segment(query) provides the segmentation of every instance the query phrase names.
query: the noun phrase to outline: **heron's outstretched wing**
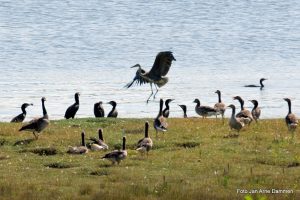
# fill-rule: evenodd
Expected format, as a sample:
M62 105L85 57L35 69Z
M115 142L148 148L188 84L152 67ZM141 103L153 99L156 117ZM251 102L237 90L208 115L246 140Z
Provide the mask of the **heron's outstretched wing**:
M173 55L171 51L164 51L166 52L161 52L157 55L154 63L152 68L149 73L149 76L152 77L158 77L165 76L168 72L171 66L173 60L176 60Z
M149 81L142 77L140 74L139 70L137 70L136 74L133 80L129 83L124 86L127 88L128 88L132 86L134 82L135 83L141 85L149 82ZM144 74L146 73L145 70L141 69L141 73Z

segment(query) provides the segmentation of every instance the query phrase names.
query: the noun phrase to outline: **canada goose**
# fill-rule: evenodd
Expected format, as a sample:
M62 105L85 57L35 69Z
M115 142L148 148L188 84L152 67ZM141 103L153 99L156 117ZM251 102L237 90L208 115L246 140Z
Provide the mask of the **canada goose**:
M122 160L126 158L127 157L126 144L126 138L124 135L123 139L123 143L122 150L115 150L107 154L103 157L101 158L103 159L107 159L111 161L113 165L114 164L117 162L119 164L121 161Z
M115 101L111 101L107 103L111 105L112 105L112 109L109 113L107 117L110 117L117 118L118 114L118 112L116 108L117 104Z
M224 103L222 102L221 97L221 92L220 90L216 90L218 91L214 92L218 94L218 104L217 102L214 106L214 108L217 112L217 113L221 114L223 120L224 118L224 114L226 110L226 107ZM216 116L217 118L217 115Z
M256 100L250 100L250 102L252 102L254 106L251 112L252 115L254 120L257 122L258 118L259 119L261 112L261 110L258 106L258 101Z
M217 110L216 109L209 106L201 106L200 103L199 99L195 99L194 102L195 103L196 103L195 109L196 113L204 118L204 117L206 118L208 116L213 116L214 114L214 117L217 113Z
M236 117L239 118L244 118L244 123L249 124L250 126L250 124L253 120L253 119L252 115L250 111L244 108L244 101L240 96L236 96L232 98L235 100L238 100L240 102L241 110L240 112L236 114Z
M285 119L288 129L288 130L292 132L296 130L298 124L298 120L295 114L292 113L291 108L291 100L288 98L284 98L284 99L288 104L288 113Z
M183 114L184 119L185 118L187 118L187 113L186 115L187 109L186 105L177 105L180 106L182 108L184 116Z
M252 85L254 84L250 85L246 85L243 87L260 87L260 89L263 89L264 86L263 81L268 80L264 78L261 78L260 81L260 85Z
M23 122L26 116L27 112L26 113L26 108L31 105L31 106L34 104L23 103L21 107L22 113L13 118L11 121L12 122L18 123L19 122Z
M74 118L79 108L79 99L80 93L76 92L78 93L75 93L74 98L75 96L75 103L68 107L68 108L65 113L65 116L63 116L67 119L71 118L75 119Z
M81 146L74 146L76 147L69 146L69 151L68 149L67 153L72 154L83 154L88 153L88 149L85 144L85 134L84 130L81 134L82 143Z
M42 100L43 117L37 118L34 119L29 122L23 126L22 127L19 131L23 131L23 130L32 132L36 139L38 139L38 134L37 134L34 132L40 133L42 131L49 125L50 121L48 117L47 110L46 112L45 104L46 98L44 97L42 97L41 102Z
M147 157L148 156L148 152L149 152L153 145L152 139L150 138L148 134L149 124L147 121L145 124L145 137L139 140L137 144L137 148L136 150L142 153L147 153Z
M165 106L166 106L164 110L163 111L163 116L166 118L170 117L169 116L169 103L175 99L167 99L165 102Z
M95 103L94 106L94 113L95 117L104 117L105 115L104 109L102 105L102 101Z
M91 150L96 151L102 150L106 150L108 149L108 145L104 142L103 137L103 130L100 128L98 131L98 135L99 139L95 138L96 137L91 137L90 140L94 142L91 145Z
M167 131L167 127L168 125L165 118L164 117L162 113L163 101L163 99L160 99L160 103L159 112L157 116L154 121L154 127L156 131L156 138L157 136L158 131L162 131L163 132Z
M242 118L236 118L235 114L236 110L235 106L232 104L231 103L228 107L232 108L232 113L231 117L229 121L229 125L231 129L234 129L238 131L239 134L239 132L242 128L243 126L244 128L244 122L240 119Z

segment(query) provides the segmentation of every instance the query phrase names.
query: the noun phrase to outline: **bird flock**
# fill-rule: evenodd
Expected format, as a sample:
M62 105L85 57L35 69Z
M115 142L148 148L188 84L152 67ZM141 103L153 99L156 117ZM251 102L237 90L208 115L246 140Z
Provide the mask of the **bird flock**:
M238 113L234 104L226 106L221 97L221 90L214 91L218 96L218 100L214 106L201 105L200 99L196 98L193 102L196 104L195 111L198 115L204 118L221 115L224 124L224 114L227 108L231 108L232 112L228 123L231 130L235 130L239 133L242 128L246 125L250 126L253 121L258 122L261 114L261 110L258 106L258 101L253 99L248 101L253 103L253 108L251 111L246 109L244 106L244 99L239 96L234 96L233 99L239 102L241 110ZM175 59L171 51L159 52L150 71L146 72L138 63L132 67L139 67L133 80L124 87L130 88L134 83L138 85L149 83L151 87L151 93L147 100L147 104L152 95L154 99L158 91L157 86L162 87L168 82L168 78L164 76L168 73L172 63ZM89 152L89 150L96 151L108 150L109 148L105 142L103 136L103 131L100 127L98 131L98 138L94 137L89 138L89 142L85 142L85 132L82 130L81 137L81 146L69 146L67 152L71 154L84 154ZM43 97L41 99L43 116L33 119L21 127L18 131L28 131L33 133L35 139L38 139L39 135L50 123L45 104L47 98ZM159 109L157 117L154 119L153 126L156 132L156 139L158 136L158 132L165 133L168 129L167 119L170 115L170 108L169 104L175 99L167 99L164 103L164 99L160 99L159 104ZM145 136L137 142L136 150L143 154L146 153L148 158L148 153L153 146L153 142L149 135L149 123L145 122ZM104 155L103 159L111 160L112 164L119 163L127 157L126 144L126 138L123 133L123 140L122 149L115 150ZM288 112L285 118L286 124L290 132L294 133L298 124L297 117L292 113L291 102L290 98L284 98L288 105ZM64 117L66 119L75 118L77 112L80 106L80 100L79 102L80 93L74 93L75 102L67 108ZM21 107L22 113L18 115L11 120L12 123L22 123L27 115L26 108L34 104L24 103ZM105 117L105 112L102 105L104 102L100 101L94 104L94 113L95 117ZM107 117L116 118L118 117L117 104L115 101L108 102L112 107L111 111L107 114ZM263 90L264 86L263 81L268 80L263 77L260 81L260 85L246 85L243 87L258 87ZM183 118L188 118L186 105L177 105L183 109ZM154 85L156 89L155 93L153 92L152 85ZM164 104L165 102L165 107L163 110Z

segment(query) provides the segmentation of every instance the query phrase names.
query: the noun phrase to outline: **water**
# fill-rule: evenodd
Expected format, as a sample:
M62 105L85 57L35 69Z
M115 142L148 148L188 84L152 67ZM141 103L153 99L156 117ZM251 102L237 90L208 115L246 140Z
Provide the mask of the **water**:
M51 119L61 119L67 107L74 102L74 92L81 92L78 117L93 117L93 104L100 100L104 101L117 100L120 117L155 117L158 111L158 99L147 104L145 102L150 92L150 85L126 89L122 87L132 79L136 71L129 66L139 63L146 69L150 69L158 51L172 50L176 59L168 73L169 83L160 89L157 98L173 98L177 100L171 103L171 117L179 117L183 115L177 104L187 104L189 116L195 116L193 100L198 97L204 105L212 105L218 100L214 90L222 90L224 103L239 105L231 99L233 95L241 95L245 100L257 99L263 109L262 118L281 118L287 114L287 104L281 98L290 96L293 106L293 112L300 115L300 6L299 0L272 1L268 0L240 1L199 1L195 0L173 1L114 1L60 1L25 0L21 1L0 1L0 68L1 72L0 87L0 121L7 121L20 112L20 105L24 102L34 103L34 107L28 107L28 119L42 114L40 99L44 95L47 99L46 106ZM267 77L266 88L262 91L257 88L243 88L247 84L257 84L260 77ZM106 114L112 107L105 103ZM251 108L251 103L247 101L245 106Z

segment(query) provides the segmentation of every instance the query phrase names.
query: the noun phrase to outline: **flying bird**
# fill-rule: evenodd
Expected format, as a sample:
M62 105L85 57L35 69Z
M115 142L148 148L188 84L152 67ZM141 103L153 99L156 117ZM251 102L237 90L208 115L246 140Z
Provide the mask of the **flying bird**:
M172 60L176 61L171 51L164 51L166 52L161 52L157 54L156 58L152 67L150 71L147 72L143 69L142 68L140 64L136 64L130 68L138 67L138 69L135 76L132 81L125 86L126 88L130 88L134 83L141 85L143 84L150 83L151 91L151 93L147 100L147 104L152 95L154 99L155 97L158 92L158 90L157 85L159 88L165 85L168 81L168 77L166 77L167 74L172 64ZM156 90L155 94L153 91L152 84L154 84Z

